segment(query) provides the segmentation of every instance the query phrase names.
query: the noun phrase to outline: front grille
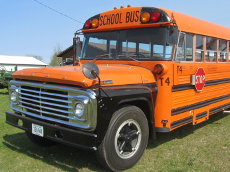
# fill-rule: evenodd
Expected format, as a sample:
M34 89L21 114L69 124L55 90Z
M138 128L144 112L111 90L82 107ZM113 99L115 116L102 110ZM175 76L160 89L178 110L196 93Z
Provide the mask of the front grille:
M11 80L9 87L9 93L16 92L17 99L10 102L11 109L18 113L31 117L43 120L49 121L58 125L62 124L83 129L90 131L92 131L96 128L97 118L97 102L96 95L93 91L89 90L83 90L75 87L50 84L38 83L26 81L21 81ZM84 112L82 116L78 116L74 114L74 109L77 103L84 103Z
M69 114L71 113L72 107L69 105L72 103L69 99L68 92L66 91L62 91L44 88L35 87L31 86L24 86L22 85L20 89L19 98L19 106L24 109L22 110L24 111L32 113L37 115L49 117L62 120L68 121L69 118L70 120Z

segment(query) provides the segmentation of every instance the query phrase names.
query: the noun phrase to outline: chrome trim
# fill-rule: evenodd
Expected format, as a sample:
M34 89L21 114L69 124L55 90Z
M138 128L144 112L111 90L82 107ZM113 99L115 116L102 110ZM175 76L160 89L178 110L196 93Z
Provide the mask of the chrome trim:
M30 101L39 103L44 104L56 106L64 108L72 108L72 106L66 106L53 103L49 103L44 101L39 101L27 98L19 96L21 97L18 98Z
M41 105L39 106L35 104L29 103L23 101L19 101L19 102L24 104L34 106L32 107L37 107L43 109L51 110L60 112L68 114L72 112L71 111L59 110L52 108L46 107ZM29 108L29 107L21 105L17 105L24 108ZM31 108L31 110L37 110L32 108ZM42 110L38 111L42 113Z
M40 98L44 99L49 100L57 101L65 103L73 103L70 101L66 101L58 99L51 98L47 98L43 96L44 97L39 96L35 96L30 94L24 93L19 93L22 95L28 96L36 98Z
M54 96L52 95L60 97L66 97L64 98L69 97L73 97L71 96L66 95L68 96L66 96L61 94L57 94L51 93L53 94L42 91L29 90L29 91L26 89L20 88L20 90L31 92L36 93L43 94L50 95Z
M91 90L84 90L68 86L60 86L49 84L49 85L37 83L20 81L12 80L10 83L10 88L15 89L19 89L18 104L10 103L11 108L15 111L23 114L29 116L35 117L39 119L43 119L54 122L80 128L86 130L91 131L95 130L97 121L97 103L96 94ZM75 106L77 102L81 102L85 105L85 109L82 118L75 117L74 112Z
M41 116L38 118L45 120L56 122L58 123L67 125L76 127L84 129L88 129L89 127L89 125L83 126L79 124L75 123L73 123L69 122L56 119L48 117ZM21 110L15 109L17 108L11 108L14 110L21 113L25 114L29 116L35 117L39 117L38 116L33 114L33 113L26 112Z

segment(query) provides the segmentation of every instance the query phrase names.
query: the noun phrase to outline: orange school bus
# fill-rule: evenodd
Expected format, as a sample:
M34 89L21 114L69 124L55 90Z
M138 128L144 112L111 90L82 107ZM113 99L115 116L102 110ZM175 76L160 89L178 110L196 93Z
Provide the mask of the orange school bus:
M127 7L113 10L96 15L87 20L84 25L82 31L84 38L80 57L75 56L73 66L51 67L36 69L27 69L15 72L10 85L10 100L11 109L15 112L6 112L6 119L7 123L25 130L29 138L36 143L44 146L51 145L57 142L95 151L101 163L112 171L120 171L131 167L140 159L146 147L149 138L153 137L156 132L169 132L187 124L197 124L207 120L211 115L230 107L230 29L173 11L154 7ZM77 53L78 41L75 37L74 42L75 51Z

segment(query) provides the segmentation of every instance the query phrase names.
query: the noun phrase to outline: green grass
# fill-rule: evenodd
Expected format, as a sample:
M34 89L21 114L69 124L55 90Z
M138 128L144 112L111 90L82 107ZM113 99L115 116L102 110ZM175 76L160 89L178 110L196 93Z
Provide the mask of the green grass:
M202 124L195 126L187 126L179 129L171 133L165 134L158 134L158 140L154 143L149 143L148 147L144 155L137 165L127 171L131 172L148 171L157 171L161 172L166 171L174 172L195 171L228 172L230 168L230 115L220 113L213 116L211 120ZM8 93L6 89L4 90L0 90L0 171L23 171L27 172L32 171L34 172L47 171L57 172L62 171L77 171L81 172L98 171L105 171L98 163L93 153L76 150L75 148L59 145L48 148L42 148L31 143L27 138L23 131L5 123L5 111L9 109Z

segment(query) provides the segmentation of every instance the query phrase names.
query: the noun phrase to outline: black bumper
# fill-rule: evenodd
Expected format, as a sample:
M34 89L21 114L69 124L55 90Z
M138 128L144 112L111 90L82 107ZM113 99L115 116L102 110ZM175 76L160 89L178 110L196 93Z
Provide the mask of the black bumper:
M95 134L77 130L68 128L66 127L60 126L43 121L19 115L19 114L14 113L7 111L6 114L6 123L24 130L31 133L32 129L32 123L43 126L44 130L44 137L54 141L59 142L65 144L83 149L91 150L96 151L97 149L97 144L96 146L97 140L97 135ZM22 125L18 124L20 119L22 121Z

